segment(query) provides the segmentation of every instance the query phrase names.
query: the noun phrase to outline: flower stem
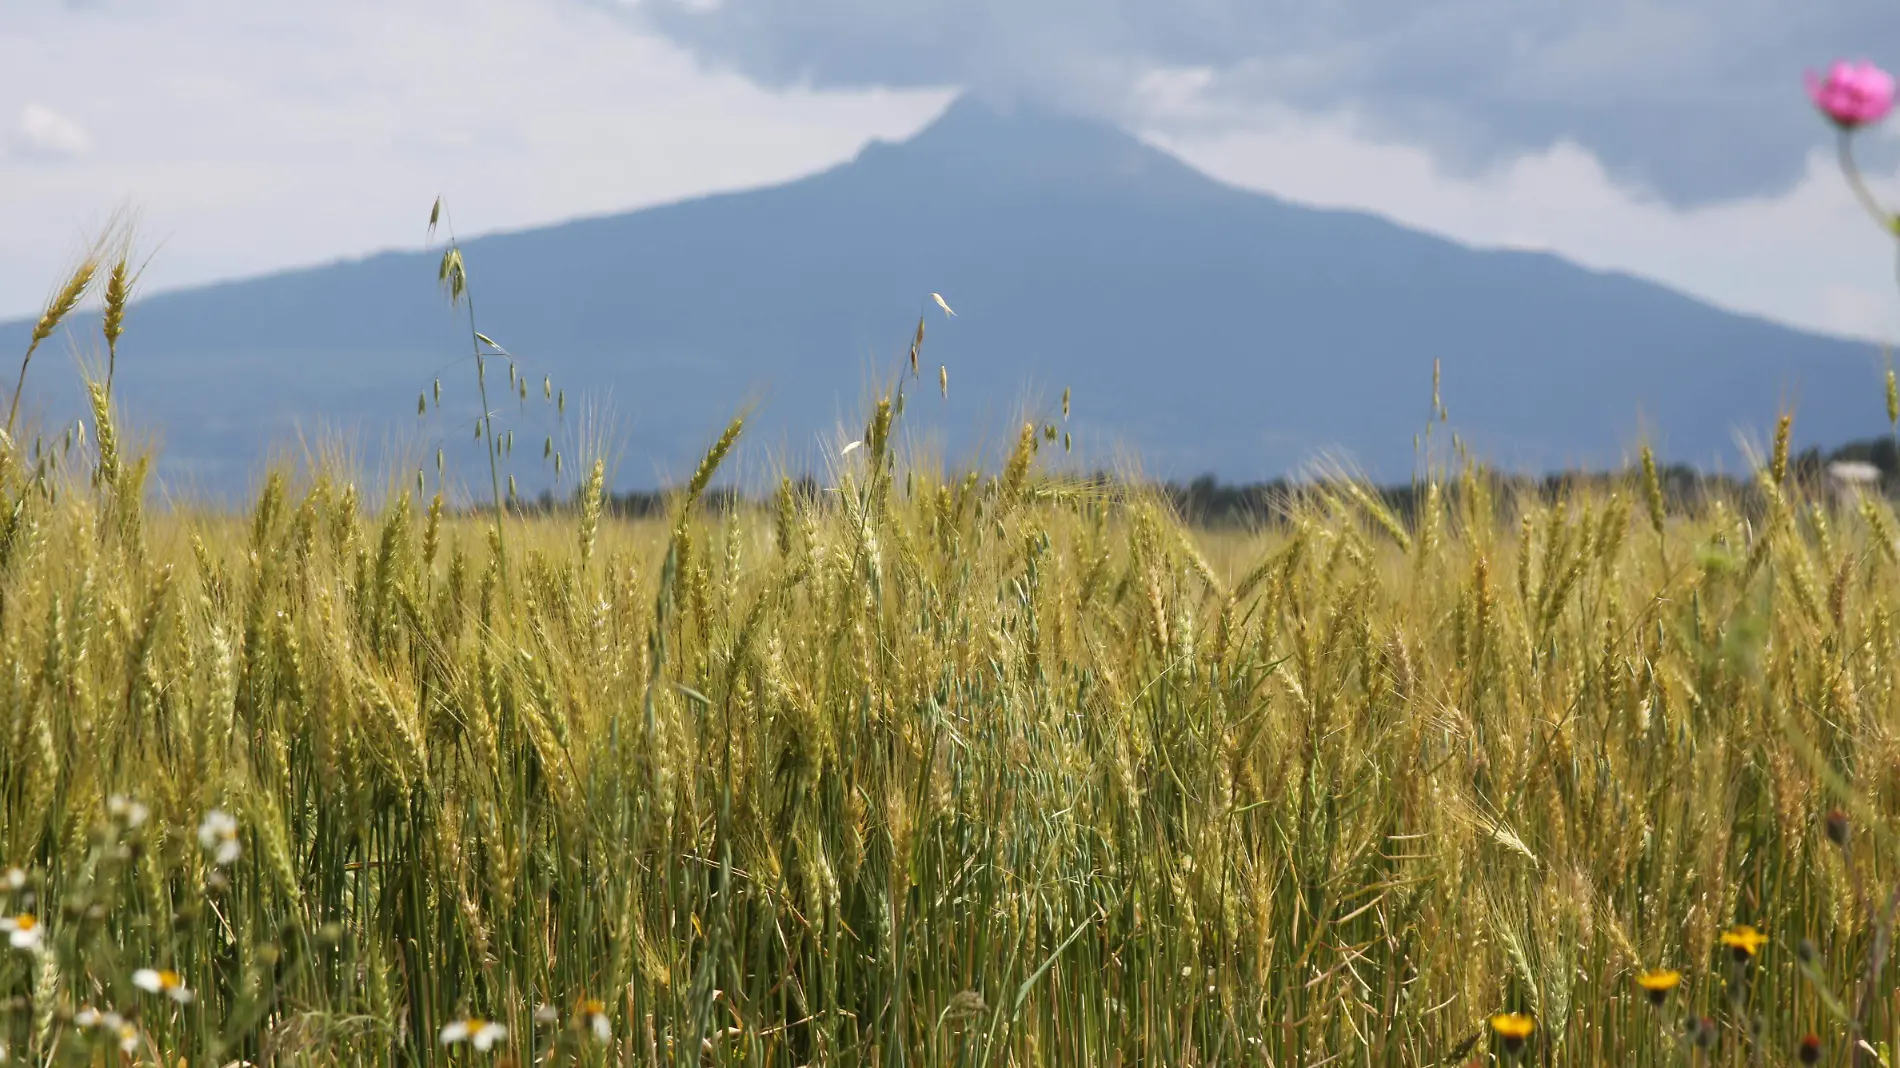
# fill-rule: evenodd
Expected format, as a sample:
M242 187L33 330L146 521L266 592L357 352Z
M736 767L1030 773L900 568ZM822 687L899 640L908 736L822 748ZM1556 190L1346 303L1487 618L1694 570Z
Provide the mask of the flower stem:
M1860 204L1875 221L1891 234L1900 234L1900 219L1883 207L1868 188L1855 160L1852 149L1853 136L1851 131L1843 129L1838 137L1838 154L1841 170Z

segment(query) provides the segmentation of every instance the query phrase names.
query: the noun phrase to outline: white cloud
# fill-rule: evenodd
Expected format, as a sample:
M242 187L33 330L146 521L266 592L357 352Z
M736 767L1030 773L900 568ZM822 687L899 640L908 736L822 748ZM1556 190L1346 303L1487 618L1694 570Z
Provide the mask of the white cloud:
M712 9L686 0L642 0L630 16L769 82L824 85L927 85L954 82L1120 116L1129 87L1154 66L1205 66L1227 97L1251 106L1277 101L1315 113L1354 108L1364 122L1468 169L1569 140L1586 146L1621 180L1639 182L1687 205L1788 187L1813 118L1799 87L1802 68L1900 40L1900 7L1887 3L1790 3L1785 0L1429 0L882 0L728 0Z
M147 241L163 245L147 279L157 289L420 243L429 203L440 192L465 232L515 228L795 177L848 157L871 136L903 137L926 122L948 97L941 91L765 91L732 74L709 71L676 45L634 32L610 13L565 0L346 0L296 5L235 0L101 1L78 6L57 0L1 0L7 30L0 34L0 117L58 84L60 111L86 117L94 150L55 167L0 151L0 319L31 312L76 246L123 204L139 208ZM86 77L73 78L69 56L86 55Z
M147 279L162 288L420 243L428 203L441 192L465 231L514 228L794 177L848 157L870 136L902 137L930 120L947 92L766 90L733 73L709 70L675 44L631 31L623 15L572 0L346 0L296 5L237 0L99 1L1 0L8 28L0 38L0 116L26 116L55 84L59 114L84 117L85 152L52 166L17 152L0 153L0 318L32 312L74 248L123 204L140 207L148 240L164 243ZM1729 306L1803 325L1886 338L1900 335L1891 243L1861 218L1830 168L1818 124L1804 175L1788 191L1683 210L1618 185L1592 154L1566 143L1474 172L1378 134L1374 121L1235 103L1214 73L1175 70L1148 79L1135 106L1152 137L1224 179L1313 203L1367 208L1472 243L1549 247L1586 263L1634 271ZM70 57L84 54L88 76L72 78ZM1 124L8 146L25 138Z
M1621 270L1658 280L1717 304L1818 330L1889 340L1900 337L1900 294L1895 285L1895 243L1860 212L1835 169L1826 131L1819 129L1798 181L1790 190L1686 209L1674 207L1614 181L1594 155L1569 142L1475 173L1449 172L1422 149L1370 136L1351 114L1316 117L1281 109L1253 108L1243 112L1205 103L1203 78L1188 72L1150 79L1149 88L1150 138L1225 181L1314 205L1370 210L1411 226L1474 244L1551 250L1593 267ZM1900 192L1900 183L1890 179L1881 188Z
M29 102L20 109L16 130L16 143L19 154L37 158L68 159L83 156L92 150L92 140L86 129L74 120L38 102Z

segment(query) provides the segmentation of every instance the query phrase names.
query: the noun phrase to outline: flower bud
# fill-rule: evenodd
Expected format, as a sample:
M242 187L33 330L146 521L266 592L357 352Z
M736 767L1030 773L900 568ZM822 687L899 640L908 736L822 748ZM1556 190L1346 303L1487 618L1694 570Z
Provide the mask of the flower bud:
M1809 72L1806 81L1810 98L1820 112L1842 130L1850 130L1879 121L1887 115L1894 103L1895 83L1891 75L1868 62L1852 63L1841 61L1833 64L1824 78Z

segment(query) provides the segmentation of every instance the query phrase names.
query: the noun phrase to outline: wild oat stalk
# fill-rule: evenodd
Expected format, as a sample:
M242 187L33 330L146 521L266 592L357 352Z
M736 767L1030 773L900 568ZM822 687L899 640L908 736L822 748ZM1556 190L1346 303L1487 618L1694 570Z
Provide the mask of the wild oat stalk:
M486 385L485 349L492 344L477 328L475 307L464 259L450 221L445 216L442 200L438 196L431 211L428 232L432 239L439 224L445 225L449 240L439 263L438 280L448 295L452 306L459 304L466 308L471 347L477 375L478 395L482 408L478 423L491 477L491 499L495 510L494 539L506 574L506 528L507 510L502 491L499 450L493 429L493 414Z

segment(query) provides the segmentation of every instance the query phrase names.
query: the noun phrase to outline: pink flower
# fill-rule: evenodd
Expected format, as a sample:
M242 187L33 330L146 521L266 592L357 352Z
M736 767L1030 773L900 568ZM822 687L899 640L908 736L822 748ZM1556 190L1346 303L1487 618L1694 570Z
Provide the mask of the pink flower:
M1806 80L1808 93L1818 109L1840 128L1848 130L1879 121L1889 113L1894 103L1895 83L1891 75L1866 61L1855 63L1836 61L1823 79L1809 71Z

